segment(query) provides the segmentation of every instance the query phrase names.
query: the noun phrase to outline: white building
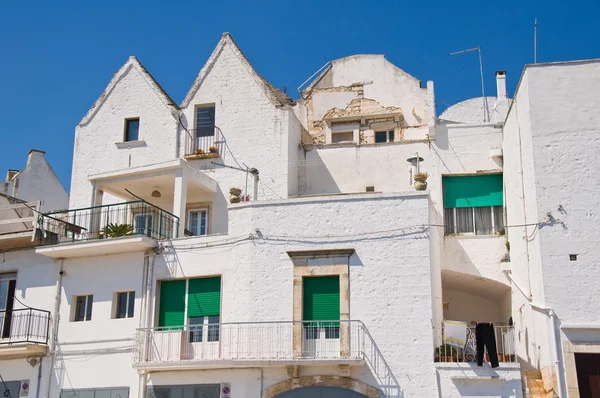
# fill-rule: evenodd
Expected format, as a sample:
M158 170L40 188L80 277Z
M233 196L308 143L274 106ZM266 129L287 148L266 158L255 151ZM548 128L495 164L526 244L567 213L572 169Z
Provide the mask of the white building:
M530 397L544 392L542 368L552 363L548 353L530 360L531 347L547 347L549 340L545 334L533 335L526 329L538 321L521 315L523 298L515 225L526 224L509 205L520 197L509 188L521 167L508 147L513 106L504 133L502 127L509 107L503 71L497 72L497 96L463 101L436 117L433 81L424 85L379 55L357 55L330 62L303 87L301 101L294 102L267 82L253 68L229 35L225 33L179 107L133 56L124 64L76 129L69 211L49 212L38 221L43 238L34 255L46 258L47 281L19 274L18 281L52 305L52 332L40 373L40 397L314 397L389 397L522 396L522 370L529 377ZM475 329L488 330L497 347L496 355L483 356L483 367L473 362L478 350ZM415 174L428 172L427 190L416 190ZM461 349L445 345L458 329L463 335ZM33 379L24 369L13 367L10 380ZM510 179L503 176L504 164L510 161ZM26 264L25 255L14 260ZM7 273L19 265L2 268Z
M35 253L35 246L44 243L53 244L51 236L44 233L39 224L39 214L55 210L65 210L68 206L68 195L45 158L43 151L33 149L29 151L26 166L21 170L9 170L5 180L0 183L0 371L3 382L2 392L13 397L38 395L47 390L49 372L48 361L44 359L48 353L49 341L51 337L52 321L51 313L55 308L56 283L58 270L52 259Z

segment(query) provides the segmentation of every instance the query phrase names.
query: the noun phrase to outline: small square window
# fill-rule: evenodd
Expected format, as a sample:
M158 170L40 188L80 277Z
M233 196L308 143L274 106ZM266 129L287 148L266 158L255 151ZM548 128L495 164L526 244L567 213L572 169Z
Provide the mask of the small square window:
M124 318L131 318L134 316L135 298L135 291L128 292L121 292L117 293L117 300L116 305L115 318L119 319Z
M577 254L571 254L569 255L570 261L577 261L577 256L578 258Z
M125 124L126 122L125 131L125 140L123 140L127 142L130 141L137 141L139 137L139 130L140 122L139 118L134 118L136 119L126 119Z
M375 143L380 143L393 142L395 137L395 133L393 129L388 131L381 131L375 132Z
M75 310L74 314L73 321L77 322L84 321L91 321L92 317L92 313L93 295L87 295L83 296L75 296Z
M336 132L331 134L331 139L333 144L338 143L349 142L353 142L354 140L354 133L352 132Z

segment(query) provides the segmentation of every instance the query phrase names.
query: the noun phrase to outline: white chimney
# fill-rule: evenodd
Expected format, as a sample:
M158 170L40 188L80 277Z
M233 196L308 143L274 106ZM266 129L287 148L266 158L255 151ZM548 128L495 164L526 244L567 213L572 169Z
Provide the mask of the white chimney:
M506 71L497 71L496 73L497 95L497 99L505 99L507 98L506 87Z

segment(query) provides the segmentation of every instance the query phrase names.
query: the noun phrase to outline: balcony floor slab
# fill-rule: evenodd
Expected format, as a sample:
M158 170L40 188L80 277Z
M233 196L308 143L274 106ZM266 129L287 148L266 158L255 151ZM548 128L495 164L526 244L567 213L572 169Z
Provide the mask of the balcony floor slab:
M236 368L271 367L294 366L342 365L357 366L365 365L365 361L361 359L319 358L320 359L245 359L241 360L231 359L199 360L159 362L151 362L139 363L132 365L136 369L147 372L162 371L168 371L196 369L213 369Z
M43 246L36 248L36 253L53 258L70 258L106 255L145 251L157 247L157 241L144 235L100 239L84 241L62 243L51 246Z

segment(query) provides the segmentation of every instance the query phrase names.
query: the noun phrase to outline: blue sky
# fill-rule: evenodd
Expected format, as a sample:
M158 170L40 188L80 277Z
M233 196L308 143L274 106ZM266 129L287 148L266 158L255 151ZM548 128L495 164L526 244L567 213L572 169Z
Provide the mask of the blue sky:
M392 62L418 79L435 81L438 112L462 100L480 95L481 88L476 53L448 57L449 52L477 46L482 46L487 94L495 94L494 71L507 70L508 92L512 95L524 65L533 61L533 20L538 17L538 62L546 62L600 57L600 34L597 27L600 16L600 0L517 0L495 1L484 0L358 1L184 1L151 0L141 1L36 1L5 0L0 2L0 178L4 177L7 168L23 168L28 150L34 148L43 150L64 185L69 189L75 127L104 89L113 75L130 55L136 55L175 101L179 104L224 31L230 32L258 72L279 88L287 87L292 97L297 98L296 87L329 60L359 53L382 53Z

